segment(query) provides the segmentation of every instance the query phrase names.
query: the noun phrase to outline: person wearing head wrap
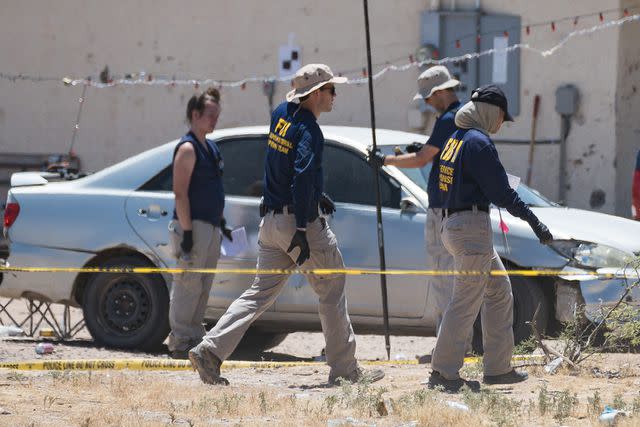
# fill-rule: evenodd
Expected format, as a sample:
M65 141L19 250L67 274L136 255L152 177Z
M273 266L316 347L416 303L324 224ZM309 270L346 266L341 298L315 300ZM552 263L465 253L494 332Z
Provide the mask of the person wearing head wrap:
M438 117L428 138L424 144L414 142L406 147L407 154L384 155L379 149L375 152L369 148L368 161L373 167L394 166L401 168L420 168L421 173L427 164L432 163L427 180L428 208L426 218L424 237L426 245L426 269L440 271L453 269L453 258L443 245L441 236L442 206L438 184L439 159L442 149L452 133L456 130L455 117L461 104L455 91L459 88L460 82L452 77L448 69L441 64L426 69L418 78L418 92L413 96L413 101L422 101L438 112ZM452 277L435 275L427 278L429 300L437 336L444 312L451 298L452 284ZM466 347L471 350L471 334Z
M438 173L438 184L443 204L442 238L444 245L453 257L456 271L472 271L481 274L455 275L451 301L445 311L432 358L432 372L428 382L430 387L441 386L450 391L458 391L466 382L458 375L463 362L467 338L480 311L482 319L484 354L483 363L485 384L507 384L526 380L528 374L513 370L511 361L514 344L513 328L513 298L508 275L488 275L491 270L505 270L493 244L490 214L490 204L505 208L509 213L526 221L543 244L548 244L553 238L547 227L542 223L509 185L507 175L489 135L498 131L504 121L512 121L507 106L507 100L500 88L494 85L487 85L472 91L471 101L459 109L454 120L458 129L450 137L442 150Z

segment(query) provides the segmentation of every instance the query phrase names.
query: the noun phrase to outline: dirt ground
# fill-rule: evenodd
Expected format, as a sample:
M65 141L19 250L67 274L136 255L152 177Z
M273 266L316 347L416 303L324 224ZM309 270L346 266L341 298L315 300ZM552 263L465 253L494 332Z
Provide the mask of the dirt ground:
M640 425L640 355L626 354L597 355L576 371L564 367L552 376L530 361L522 368L530 374L529 381L511 386L483 386L480 393L465 392L453 395L427 390L422 383L429 376L429 364L400 364L393 361L413 360L432 351L436 339L419 337L391 337L392 363L373 366L369 362L386 359L383 336L358 335L357 357L366 369L381 368L387 376L378 383L327 387L328 367L321 363L311 366L225 369L223 364L223 374L231 383L229 387L203 385L194 371L20 371L0 369L0 425L82 425L269 425L366 426L479 425L599 425L598 417L605 405L626 410L627 414L617 425ZM145 358L166 359L167 355L119 351L95 347L84 329L76 338L64 343L53 341L56 350L51 354L40 356L34 350L41 337L0 337L0 361ZM323 346L323 336L318 333L297 333L289 335L278 347L259 355L243 355L244 360L308 361L319 355ZM470 379L482 379L481 365L470 364L463 367L463 375ZM20 304L13 304L10 312L17 316L22 309ZM465 404L468 410L451 407L452 402Z

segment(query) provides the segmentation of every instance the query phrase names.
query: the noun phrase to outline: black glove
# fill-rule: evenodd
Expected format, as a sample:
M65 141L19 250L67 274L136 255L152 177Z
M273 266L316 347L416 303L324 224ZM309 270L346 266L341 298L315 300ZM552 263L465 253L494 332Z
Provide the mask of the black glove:
M296 247L300 247L300 253L295 263L299 266L302 265L305 261L309 259L310 255L310 250L308 242L306 236L306 232L301 230L296 230L295 234L294 234L289 247L286 252L289 253Z
M424 146L424 144L418 142L414 142L406 146L405 151L408 153L416 153L420 151L421 151Z
M377 149L376 149L375 153L374 151L370 149L368 150L367 161L371 167L377 168L381 168L384 164L384 163L386 156Z
M232 236L232 230L226 226L226 219L222 217L220 225L222 234L230 241L233 241Z
M538 220L529 223L531 227L535 234L538 238L541 243L546 245L550 244L553 239L553 237L549 230L547 226L542 223Z
M334 202L332 200L327 194L323 192L320 196L319 201L319 205L322 213L326 215L330 215L334 213L336 209L335 206Z
M182 241L180 245L182 250L184 254L190 253L193 247L193 234L192 230L186 230L184 231L183 232L183 237Z

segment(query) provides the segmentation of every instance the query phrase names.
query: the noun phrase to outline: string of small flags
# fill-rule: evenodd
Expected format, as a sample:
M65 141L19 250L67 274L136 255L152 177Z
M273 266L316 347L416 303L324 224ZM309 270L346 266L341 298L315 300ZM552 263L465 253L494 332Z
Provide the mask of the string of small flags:
M233 81L226 81L208 78L204 79L181 79L156 76L150 73L142 72L135 74L128 74L123 78L113 78L103 71L104 76L98 81L91 78L83 78L36 76L22 73L14 74L0 72L0 80L38 82L62 82L67 86L83 85L100 89L121 86L163 86L167 87L186 86L191 86L195 88L212 86L220 88L239 88L243 90L251 83L270 84L278 82L289 82L293 79L293 75L284 77L266 76L255 76ZM429 65L441 65L471 60L497 53L503 54L519 50L525 50L538 54L544 58L554 54L573 38L588 35L612 28L621 26L627 23L640 21L640 14L631 15L627 7L623 11L623 17L612 21L604 22L604 13L611 11L596 12L600 23L589 28L571 31L552 47L544 50L532 47L527 43L521 43L510 45L505 48L496 48L444 58L438 58L438 51L433 52L432 57L419 61L413 55L409 55L409 62L397 66L389 61L383 62L385 66L371 76L374 81L383 77L388 71L403 72L418 67L423 67ZM349 79L348 84L362 84L367 82L368 77L366 68L338 72L340 76L354 73L360 71L360 75ZM529 36L532 28L546 25L550 26L551 31L557 31L557 23L566 21L570 18L563 18L556 20L533 24L526 24L520 27ZM594 15L593 13L572 17L573 25L577 25L580 18ZM469 35L456 40L456 47L461 47L461 41ZM502 33L508 38L509 28Z

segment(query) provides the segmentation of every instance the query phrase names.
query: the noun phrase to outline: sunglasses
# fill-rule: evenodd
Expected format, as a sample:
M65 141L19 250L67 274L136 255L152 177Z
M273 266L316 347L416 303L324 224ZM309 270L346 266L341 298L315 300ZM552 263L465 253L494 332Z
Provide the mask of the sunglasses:
M335 86L329 86L331 87L326 86L319 89L321 91L329 91L332 96L335 96L336 94L336 90Z

